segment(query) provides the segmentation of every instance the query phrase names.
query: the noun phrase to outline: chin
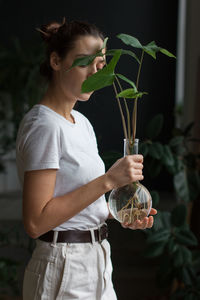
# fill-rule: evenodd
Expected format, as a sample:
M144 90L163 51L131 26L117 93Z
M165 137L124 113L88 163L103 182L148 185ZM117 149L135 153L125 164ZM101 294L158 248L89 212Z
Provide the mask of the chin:
M89 99L93 92L89 92L91 93L85 93L81 94L78 98L78 101L85 101L89 100Z

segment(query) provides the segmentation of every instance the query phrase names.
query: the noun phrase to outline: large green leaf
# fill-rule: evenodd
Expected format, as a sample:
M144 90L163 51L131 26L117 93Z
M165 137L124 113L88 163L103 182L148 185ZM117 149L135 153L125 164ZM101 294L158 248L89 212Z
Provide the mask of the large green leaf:
M188 202L190 201L189 192L188 184L187 179L186 173L184 169L174 175L173 181L176 192L178 197L183 201Z
M163 165L169 166L170 166L170 167L174 165L174 160L173 155L169 146L168 145L164 145L163 147L163 151L162 162L165 164Z
M148 124L146 128L146 134L147 138L152 139L156 138L160 133L162 129L163 125L164 119L162 114L156 114L158 115L154 116Z
M125 98L128 99L132 99L141 98L144 94L148 94L145 92L141 92L135 91L135 88L130 88L125 90L124 90L118 94L116 95L119 97Z
M153 41L144 46L140 43L138 39L130 35L126 34L120 34L116 36L123 41L126 45L129 45L135 48L137 48L141 49L146 52L146 53L150 55L155 59L156 59L156 53L159 52L160 52L165 55L169 57L176 58L172 53L167 50L156 45L155 41Z
M118 51L117 51L109 63L106 67L100 70L96 73L89 77L83 82L82 87L82 93L87 93L93 91L98 90L102 88L110 85L114 82L115 76L114 70L119 59L121 54L121 50L120 50Z
M113 56L114 55L116 51L120 50L122 51L121 55L127 55L132 56L140 65L140 60L138 58L135 53L130 50L122 49L110 49L106 51L106 56L111 56L109 55Z
M95 58L99 56L101 56L101 57L105 55L100 51L97 52L97 53L93 55L89 55L82 57L78 58L75 60L74 61L72 65L67 71L68 71L77 66L86 66L92 63Z
M175 56L170 52L167 50L163 48L160 48L160 52L169 57L176 58L176 56Z
M89 55L82 57L78 58L74 61L72 65L67 71L71 70L73 67L80 66L86 66L92 63L95 58L99 56L101 56L101 57L105 55L102 51L106 46L108 38L107 36L104 40L103 44L101 49L94 54L93 55Z
M101 50L103 50L106 46L108 39L108 38L107 36L104 40Z
M161 230L149 236L146 241L149 244L154 243L158 243L163 242L167 243L170 235L170 230L166 229L162 230Z
M178 243L179 243L186 246L197 246L198 242L196 238L192 232L188 229L189 230L183 229L185 230L181 230L177 232L174 232L174 235Z
M177 249L178 247L178 245L175 241L173 236L171 236L168 242L167 248L168 246L169 255L173 254Z
M137 38L134 37L130 35L126 34L125 34L121 33L123 34L118 34L117 37L123 41L121 42L123 42L127 45L129 45L133 47L143 49L143 47Z
M161 48L156 45L155 42L156 41L153 41L151 42L145 46L144 45L143 49L146 53L150 55L155 59L156 59L156 53L160 51Z
M128 79L128 78L121 74L117 73L116 76L128 83L132 86L135 91L137 91L137 90L136 86L134 82Z
M158 142L155 142L149 145L149 155L154 158L158 160L162 157L163 153L163 148L162 144Z

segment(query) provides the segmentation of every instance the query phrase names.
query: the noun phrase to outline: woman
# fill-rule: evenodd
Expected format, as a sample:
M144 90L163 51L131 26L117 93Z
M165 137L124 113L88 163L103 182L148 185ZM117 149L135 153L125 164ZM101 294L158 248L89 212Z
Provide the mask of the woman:
M93 25L83 22L68 22L64 19L62 25L54 22L41 27L40 32L47 46L46 60L41 67L41 72L48 80L49 84L46 92L40 103L35 105L25 116L21 122L18 133L16 147L18 172L23 189L23 219L25 230L32 238L36 239L36 247L26 269L24 278L23 293L24 300L41 299L53 300L57 299L114 300L116 297L111 280L112 266L110 258L110 248L107 238L107 229L105 221L110 215L105 199L104 194L114 188L122 186L138 180L142 180L143 157L139 155L131 155L120 159L105 173L104 164L98 154L96 139L92 126L87 118L73 108L77 101L87 101L92 93L81 93L81 86L83 81L103 67L105 63L103 57L96 57L94 61L86 67L76 67L67 72L76 58L96 53L102 47L104 38L101 32ZM143 221L132 224L123 224L123 226L133 229L143 229L153 227L153 215ZM151 214L156 214L156 210L152 209Z

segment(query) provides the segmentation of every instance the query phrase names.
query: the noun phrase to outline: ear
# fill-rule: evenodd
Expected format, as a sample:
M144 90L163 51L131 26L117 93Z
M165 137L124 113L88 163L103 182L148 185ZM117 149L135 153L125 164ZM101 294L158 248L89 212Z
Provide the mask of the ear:
M60 63L61 59L60 58L56 52L52 52L50 55L50 64L53 70L57 71L60 70Z

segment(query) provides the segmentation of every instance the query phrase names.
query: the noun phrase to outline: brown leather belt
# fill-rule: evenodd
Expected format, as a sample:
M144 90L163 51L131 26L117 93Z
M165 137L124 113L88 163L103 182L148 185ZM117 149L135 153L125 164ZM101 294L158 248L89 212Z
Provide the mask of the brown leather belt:
M92 243L92 239L91 232L90 230L86 231L76 230L69 230L65 231L58 231L58 235L57 240L56 242L61 243ZM94 234L95 241L99 241L100 242L108 237L108 233L107 224L103 224L99 229L93 230ZM54 237L54 231L52 230L42 235L37 239L39 239L46 242L52 242Z

